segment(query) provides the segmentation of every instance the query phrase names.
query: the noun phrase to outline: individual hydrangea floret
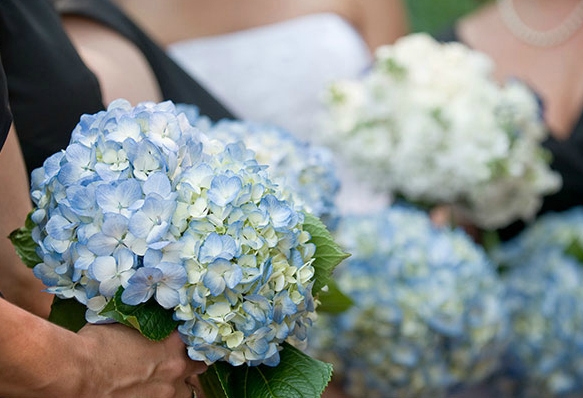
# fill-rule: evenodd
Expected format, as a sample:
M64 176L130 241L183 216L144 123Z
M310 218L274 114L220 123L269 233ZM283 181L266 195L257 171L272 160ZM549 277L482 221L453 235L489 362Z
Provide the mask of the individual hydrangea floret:
M304 214L298 211L291 195L284 195L250 151L240 142L227 143L207 136L191 125L184 114L179 113L171 102L139 104L133 108L126 100L116 100L104 112L83 116L74 131L68 147L50 158L32 174L32 197L36 206L31 218L37 224L32 233L42 260L33 271L47 286L47 290L61 298L74 298L87 306L86 319L91 322L111 322L100 313L119 291L124 304L137 305L152 300L173 313L191 358L211 363L220 360L236 365L278 364L280 344L288 339L301 340L315 307L311 291L314 280L313 255L315 251L308 232L303 230Z
M423 32L402 37L392 45L381 46L377 50L373 68L362 79L337 81L327 91L326 102L328 109L323 121L326 142L351 164L360 177L378 190L414 203L432 206L444 204L457 205L475 225L489 229L503 226L517 219L531 219L540 207L542 196L555 191L560 185L560 177L549 169L550 154L540 146L547 134L537 97L521 82L513 80L500 87L493 77L493 62L485 54L472 50L460 43L439 43Z
M325 147L312 145L295 137L288 131L270 124L226 119L213 123L206 117L200 115L197 108L192 105L179 104L179 110L187 115L191 123L199 128L210 137L219 139L227 143L241 141L254 153L259 163L267 165L270 178L279 185L286 195L293 195L295 203L322 220L329 228L333 228L338 212L335 202L340 186L340 182L336 174L332 151Z
M341 315L330 317L320 314L313 328L309 346L325 359L331 360L347 392L354 397L440 397L455 387L468 386L481 382L497 369L499 357L505 346L507 329L507 316L502 300L502 286L492 265L483 251L460 230L436 229L425 213L411 208L393 206L383 213L367 216L348 216L341 219L337 232L337 240L352 256L336 269L336 279L340 289L352 299L354 306Z

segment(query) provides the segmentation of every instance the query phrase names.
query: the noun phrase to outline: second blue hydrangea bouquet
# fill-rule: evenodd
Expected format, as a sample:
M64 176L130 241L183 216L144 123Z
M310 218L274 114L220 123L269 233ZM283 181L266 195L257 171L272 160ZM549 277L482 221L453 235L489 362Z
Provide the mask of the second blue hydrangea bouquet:
M331 370L329 365L311 359L293 346L304 342L316 305L315 295L326 284L333 267L346 256L333 241L322 223L294 203L292 195L285 196L248 149L241 142L229 143L209 138L190 124L171 102L139 104L134 108L126 100L116 100L104 111L83 117L73 132L69 147L46 160L43 167L33 171L31 193L35 206L26 227L13 234L13 241L28 264L34 266L34 273L60 301L53 307L53 319L66 319L72 316L70 303L78 303L84 315L78 322L119 322L135 327L150 339L161 339L177 328L186 344L191 358L213 365L202 381L212 397L233 397L253 389L255 397L284 397L285 385L310 380L300 392L300 397L320 396L329 379ZM296 372L299 363L304 372ZM234 369L246 369L237 375Z
M425 212L409 207L394 205L385 211L372 215L350 215L342 217L336 231L337 240L353 255L336 269L336 280L340 289L350 297L355 305L338 316L321 315L311 331L310 347L316 355L334 363L339 382L351 398L444 398L457 389L470 388L482 382L497 370L508 336L508 317L503 301L503 287L486 253L461 231L435 227Z

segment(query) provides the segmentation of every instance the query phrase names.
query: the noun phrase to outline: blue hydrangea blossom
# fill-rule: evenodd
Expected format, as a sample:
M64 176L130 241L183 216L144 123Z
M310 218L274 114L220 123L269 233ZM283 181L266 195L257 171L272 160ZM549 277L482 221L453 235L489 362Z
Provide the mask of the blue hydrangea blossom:
M507 330L507 317L502 300L502 286L491 263L483 251L460 230L436 229L425 213L411 208L394 206L379 214L364 216L346 216L340 220L336 238L352 255L336 269L336 278L340 288L352 298L354 306L343 314L333 317L319 315L311 334L310 347L322 357L334 363L336 374L340 376L348 393L355 397L442 397L454 387L469 386L483 380L497 369L499 357L505 346Z
M254 151L258 162L269 166L268 171L272 180L280 185L286 194L294 196L296 204L302 206L308 211L323 220L329 228L333 228L338 215L338 211L335 202L340 186L340 182L337 176L332 152L326 147L313 145L299 139L283 129L269 124L255 122L234 120L222 120L214 124L207 118L200 115L197 108L191 105L179 104L178 109L188 115L190 121L211 137L220 139L226 142L242 141L250 149Z
M313 257L315 249L303 227L304 216L291 195L282 192L247 148L240 141L227 143L207 136L190 124L171 102L139 104L133 108L126 100L116 100L103 112L83 116L73 132L70 146L46 160L43 167L33 171L31 194L36 207L31 217L36 224L33 234L42 262L34 268L35 275L45 283L47 291L63 298L74 298L87 306L86 319L91 322L112 322L99 313L121 288L121 300L130 306L153 300L173 313L191 357L209 364L219 360L235 365L278 364L280 343L289 340L305 340L305 332L315 308L311 290L314 278Z
M503 280L507 287L506 302L510 311L512 332L505 362L507 366L501 380L506 384L514 385L521 396L537 398L580 396L583 391L583 365L580 358L583 348L583 270L581 257L583 245L583 208L578 207L561 213L549 213L541 217L514 239L501 245L493 254L493 258L506 269Z

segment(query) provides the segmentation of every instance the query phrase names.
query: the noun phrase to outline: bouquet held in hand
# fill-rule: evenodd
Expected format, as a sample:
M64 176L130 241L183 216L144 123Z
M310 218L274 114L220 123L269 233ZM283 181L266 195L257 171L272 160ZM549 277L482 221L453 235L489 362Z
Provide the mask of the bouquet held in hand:
M333 363L340 381L349 395L356 398L444 398L456 388L470 387L483 381L498 369L500 356L506 345L508 321L502 297L502 286L492 264L482 249L461 231L434 227L426 213L413 208L393 206L382 213L364 216L346 216L341 219L336 232L338 241L353 255L336 269L338 286L354 303L350 309L334 317L325 314L319 315L310 335L310 348Z
M136 327L150 339L161 339L177 328L186 344L190 358L211 364L222 362L234 367L265 365L272 368L280 364L282 348L301 356L301 352L284 342L303 343L315 309L314 295L326 282L327 270L318 265L318 248L312 240L326 236L326 231L318 220L295 205L291 196L285 198L253 155L241 142L229 143L209 138L193 127L171 102L139 104L133 108L126 100L116 100L105 111L81 117L67 148L47 159L43 166L33 172L31 193L35 206L28 224L35 248L34 274L61 300L73 299L83 305L86 321L94 323L118 321ZM307 361L321 379L306 396L321 394L331 368ZM27 230L23 229L12 237L18 247ZM232 397L225 381L221 380L221 396Z
M515 79L501 86L493 79L493 63L490 58L459 43L440 44L425 33L417 33L399 39L395 44L379 47L371 70L359 80L338 81L331 85L326 96L328 110L323 122L328 142L351 163L356 172L380 191L423 206L454 205L475 225L487 229L501 227L517 219L529 219L538 211L543 195L553 192L560 186L560 178L548 168L549 154L539 145L546 135L537 98L525 85Z
M501 385L512 385L516 395L532 398L557 397L574 397L583 395L583 366L581 362L581 353L583 349L583 245L583 208L577 207L566 211L555 213L546 213L514 239L499 246L493 253L493 258L507 270L502 276L506 287L505 301L510 311L512 333L506 356L504 372L499 380Z

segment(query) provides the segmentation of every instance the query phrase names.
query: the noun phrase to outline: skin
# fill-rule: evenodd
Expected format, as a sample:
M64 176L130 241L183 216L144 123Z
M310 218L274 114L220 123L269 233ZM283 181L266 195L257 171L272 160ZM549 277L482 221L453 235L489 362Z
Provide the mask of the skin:
M143 337L136 331L122 325L87 325L77 333L70 332L31 314L5 301L0 299L0 312L2 319L0 326L0 395L5 398L64 397L89 397L102 398L142 397L147 398L192 397L191 389L185 381L206 369L205 363L191 361L186 355L184 345L176 332L163 342L152 342Z
M500 82L511 76L523 79L540 95L545 105L544 116L556 139L564 139L569 136L583 109L583 75L580 71L583 67L583 59L580 55L583 48L583 29L579 29L577 33L567 41L555 47L549 48L540 48L531 46L515 38L504 24L495 3L490 3L461 20L457 27L457 31L462 40L471 47L491 56L496 64L495 76ZM559 25L574 8L579 0L564 0L551 2L542 0L514 0L516 11L527 25L535 29L543 31Z
M199 37L217 35L274 23L305 15L317 13L335 13L345 18L358 30L372 51L379 45L391 43L399 37L407 33L409 29L405 5L400 0L295 0L291 1L249 0L242 2L234 0L215 0L211 2L204 0L115 0L146 32L163 46L182 40Z
M115 99L124 98L134 105L143 101L150 101L159 102L162 98L161 92L156 79L147 61L141 52L128 40L116 32L87 18L72 16L65 16L62 20L64 28L84 62L93 72L97 77L100 84L103 100L106 105Z
M24 220L32 208L28 192L29 188L28 181L19 145L14 130L12 129L0 154L0 176L1 186L12 188L3 191L0 197L0 251L1 255L0 260L0 291L10 301L24 309L43 317L48 316L52 295L42 292L44 286L41 281L33 276L32 270L23 265L8 237L12 231L24 225Z

